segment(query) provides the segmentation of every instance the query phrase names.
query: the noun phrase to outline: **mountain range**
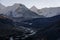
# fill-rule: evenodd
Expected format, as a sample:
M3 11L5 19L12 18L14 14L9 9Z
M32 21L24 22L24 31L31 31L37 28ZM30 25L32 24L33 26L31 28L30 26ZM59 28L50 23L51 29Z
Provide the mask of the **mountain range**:
M47 17L51 17L56 15L60 15L60 10L59 12L60 8L60 7L55 7L45 8L39 9L34 6L33 6L29 9L24 5L23 4L15 3L14 5L6 7L0 3L0 14L3 14L7 16L12 17L15 19L18 18L16 19L22 18L22 19L26 18L24 19L29 18L36 18L41 17L39 18Z
M45 16L41 15L41 16L30 10L24 5L23 4L19 4L15 3L14 5L6 7L3 9L1 9L0 14L4 14L3 15L8 17L14 20L14 21L18 21L18 22L23 20L27 20L28 18L28 20L34 18L40 18L38 17L43 18Z
M60 15L60 7L55 7L45 8L39 9L34 6L30 8L30 10L38 14L38 15L42 15L46 17L52 17L58 15Z
M26 37L26 40L30 40L31 39L31 40L40 40L41 39L41 40L46 40L44 38L47 38L48 40L56 40L56 39L60 38L60 7L54 7L54 8L43 8L43 9L38 9L34 6L31 9L28 9L25 5L22 4L18 4L17 3L11 6L6 7L1 4L0 4L0 25L1 27L0 27L0 38L2 36L6 37L7 36L11 37L12 36L13 37L15 38L15 37L19 37L19 39L21 39L21 40L25 40ZM11 36L9 36L10 34ZM21 39L22 36L22 39ZM12 35L11 34L12 34Z

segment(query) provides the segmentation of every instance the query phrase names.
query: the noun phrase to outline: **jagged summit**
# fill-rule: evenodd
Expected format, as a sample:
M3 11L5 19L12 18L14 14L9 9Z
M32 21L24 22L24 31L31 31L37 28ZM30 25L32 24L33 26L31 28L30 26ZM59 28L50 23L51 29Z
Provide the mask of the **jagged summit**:
M30 9L31 11L36 12L37 12L38 8L37 8L34 6L33 5Z
M10 17L14 17L14 21L15 19L15 18L19 20L22 19L24 20L25 19L35 18L40 17L39 15L34 12L33 12L26 7L26 6L22 4L18 4L17 2L17 4L15 3L14 5L6 7L6 8L1 11L1 14L2 12L5 16L6 15Z
M39 14L39 10L38 12L39 9L35 6L33 6L29 9L32 11L38 14Z
M28 9L28 8L25 7L25 5L16 3L14 5L10 6L7 7L0 11L0 13L6 14L10 12L16 12L20 10L21 11Z
M16 3L12 6L24 6L25 8L25 5L17 3Z
M17 8L21 8L22 10L22 8L26 9L28 8L24 5L22 4L16 3L11 7Z
M33 6L29 9L33 10L37 10L39 9L35 6Z

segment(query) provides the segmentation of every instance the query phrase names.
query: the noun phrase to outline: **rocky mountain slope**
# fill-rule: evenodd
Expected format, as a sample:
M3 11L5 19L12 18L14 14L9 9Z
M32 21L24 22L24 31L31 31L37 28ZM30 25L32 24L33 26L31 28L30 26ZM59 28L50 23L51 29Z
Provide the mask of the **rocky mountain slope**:
M36 9L36 7L32 7L31 9L32 11L38 13L36 14L42 15L46 17L52 17L58 15L60 15L60 7L54 7L48 8Z
M22 4L14 4L13 6L9 6L5 8L0 11L0 14L2 14L11 18L15 21L20 21L33 18L39 18L39 17L43 18L44 16L41 15L41 16L37 14L34 12L33 12L27 8L27 7Z

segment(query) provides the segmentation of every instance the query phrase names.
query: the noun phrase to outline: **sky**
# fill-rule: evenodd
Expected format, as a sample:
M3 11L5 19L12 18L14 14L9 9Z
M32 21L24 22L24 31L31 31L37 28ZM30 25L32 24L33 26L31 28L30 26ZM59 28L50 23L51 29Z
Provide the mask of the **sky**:
M14 3L18 3L23 4L27 7L30 8L33 6L35 6L39 9L49 7L60 7L60 0L0 0L0 4L1 3L6 6L10 6L14 4Z

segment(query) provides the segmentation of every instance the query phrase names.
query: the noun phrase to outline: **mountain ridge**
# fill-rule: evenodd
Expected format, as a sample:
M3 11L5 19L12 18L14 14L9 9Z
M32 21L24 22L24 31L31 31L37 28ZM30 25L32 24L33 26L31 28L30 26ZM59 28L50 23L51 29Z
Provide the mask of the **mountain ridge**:
M20 20L29 19L34 18L43 17L45 17L41 15L41 16L30 10L24 5L22 4L15 4L12 6L6 7L6 8L0 11L1 13L0 14L3 14L9 17L10 17L15 20L15 19ZM21 19L18 19L19 18Z
M52 17L58 15L60 15L60 10L59 12L60 8L60 7L52 7L48 8L36 9L36 7L34 11L34 7L32 7L32 11L38 14L38 15L42 15L46 17Z

